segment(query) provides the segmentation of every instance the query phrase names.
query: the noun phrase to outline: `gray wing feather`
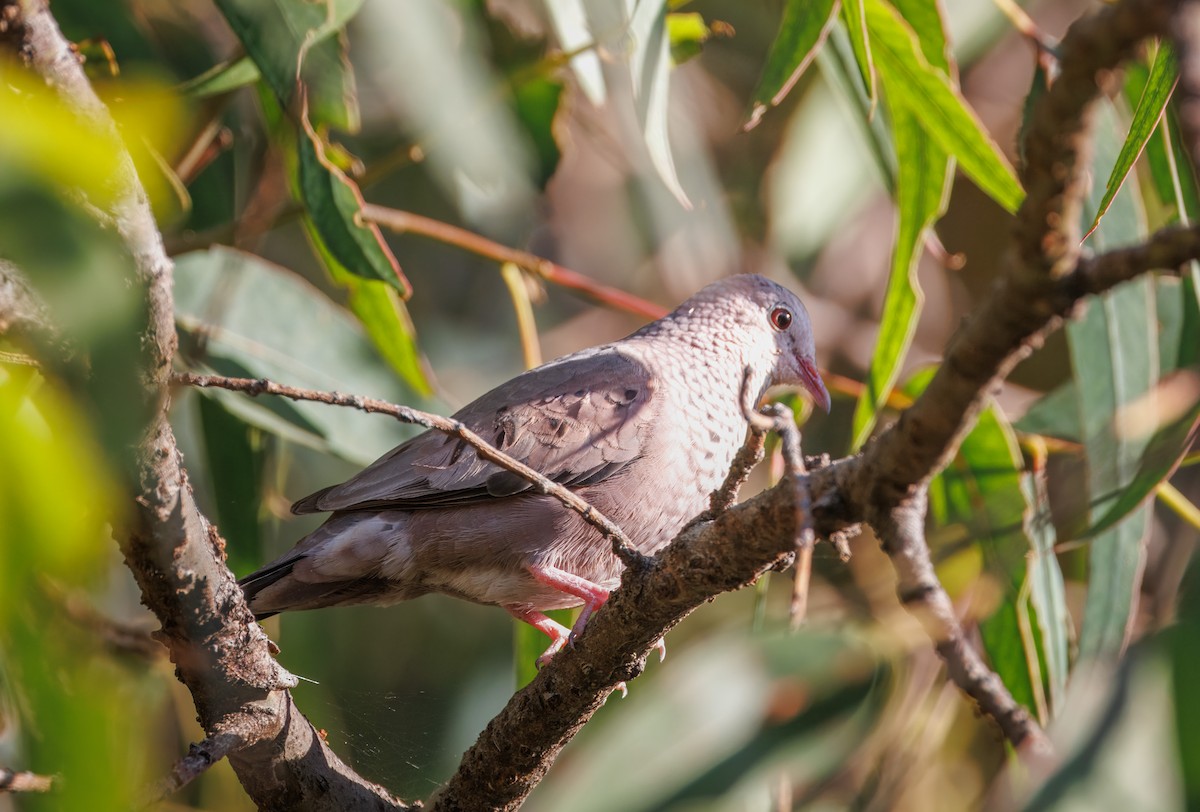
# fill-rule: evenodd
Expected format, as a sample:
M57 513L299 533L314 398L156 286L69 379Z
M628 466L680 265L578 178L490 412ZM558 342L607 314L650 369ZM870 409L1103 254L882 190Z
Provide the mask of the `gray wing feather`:
M567 357L523 374L490 391L458 412L455 418L506 453L566 487L590 485L611 477L640 456L657 406L654 399L655 379L641 363L610 346ZM430 430L395 448L343 484L327 488L295 503L293 513L379 508L418 510L468 504L525 493L531 487L524 479L478 457L474 450L459 438Z

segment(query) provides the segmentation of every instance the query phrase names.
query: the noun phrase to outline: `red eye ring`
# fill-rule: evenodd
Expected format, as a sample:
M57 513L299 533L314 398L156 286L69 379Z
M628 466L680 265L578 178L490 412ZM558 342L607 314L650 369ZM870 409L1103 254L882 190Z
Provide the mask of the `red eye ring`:
M793 315L790 310L784 307L777 307L770 313L770 320L773 327L780 331L785 331L791 326L793 319Z

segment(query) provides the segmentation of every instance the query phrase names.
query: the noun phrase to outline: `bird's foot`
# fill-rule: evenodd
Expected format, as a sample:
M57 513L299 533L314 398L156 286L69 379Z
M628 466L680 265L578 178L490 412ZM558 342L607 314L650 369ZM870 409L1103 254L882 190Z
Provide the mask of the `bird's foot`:
M571 629L568 642L572 647L594 612L607 601L610 594L608 590L589 580L552 566L534 564L527 567L536 580L556 590L581 599L584 605L582 611Z
M660 637L653 646L652 648L658 652L660 664L665 660L666 654L665 638Z

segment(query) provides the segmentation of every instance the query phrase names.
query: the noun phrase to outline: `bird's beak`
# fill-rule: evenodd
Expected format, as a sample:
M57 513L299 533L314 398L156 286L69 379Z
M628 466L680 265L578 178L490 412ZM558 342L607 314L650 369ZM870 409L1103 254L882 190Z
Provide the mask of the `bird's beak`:
M812 359L802 358L798 359L802 377L802 383L805 389L811 394L814 404L819 406L828 413L831 407L831 397Z

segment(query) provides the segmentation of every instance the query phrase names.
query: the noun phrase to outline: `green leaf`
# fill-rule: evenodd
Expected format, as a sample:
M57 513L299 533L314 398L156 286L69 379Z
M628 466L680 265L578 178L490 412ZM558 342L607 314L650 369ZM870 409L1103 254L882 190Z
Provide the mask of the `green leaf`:
M1043 705L1040 679L1042 654L1050 641L1046 632L1054 636L1053 645L1066 644L1065 605L1062 601L1062 577L1052 553L1052 540L1047 548L1048 559L1039 563L1043 570L1036 574L1026 569L1032 553L1041 554L1036 537L1027 537L1031 503L1015 435L996 406L987 407L962 443L954 461L935 477L930 486L930 517L940 527L961 526L981 547L987 572L999 580L1001 599L995 611L980 623L981 638L993 667L1015 699L1036 714ZM1038 618L1040 639L1025 634L1026 620L1030 615L1025 582L1034 577L1044 577L1052 598L1050 618ZM914 398L924 389L932 375L932 367L908 380L903 391ZM1060 676L1056 661L1056 679L1065 679L1065 666Z
M675 12L667 14L666 19L672 62L677 66L699 55L705 42L711 37L712 32L699 12Z
M1064 576L1055 551L1056 531L1051 514L1044 469L1023 475L1021 487L1030 509L1026 514L1025 531L1032 547L1027 563L1030 603L1034 610L1040 638L1040 648L1048 690L1049 710L1052 717L1060 711L1065 697L1070 665L1069 655L1072 623L1066 600Z
M1088 465L1088 486L1091 519L1100 520L1118 501L1122 490L1134 479L1147 443L1115 432L1115 417L1119 409L1150 390L1158 374L1157 346L1150 328L1154 314L1148 279L1142 278L1090 303L1082 318L1068 325L1068 337L1079 395L1078 402ZM1125 520L1095 537L1090 549L1089 586L1080 640L1080 654L1086 658L1116 654L1124 645L1142 565L1142 545L1149 526L1149 511L1143 507L1130 514Z
M396 288L405 299L412 294L411 286L376 225L361 221L361 211L365 201L357 185L343 171L326 157L326 144L313 128L304 110L300 116L301 129L296 142L296 185L323 251L349 272L361 277L385 282Z
M606 84L594 37L589 27L587 13L583 0L557 0L544 6L554 28L556 37L562 50L571 56L569 64L582 90L594 106L599 107L604 104L607 94Z
M865 389L856 406L852 424L852 449L857 450L868 438L902 366L919 317L921 294L916 279L916 271L923 249L926 232L943 212L948 195L953 163L939 147L925 136L916 111L897 103L889 88L888 100L897 156L896 198L897 214L897 234L879 334L868 372Z
M48 584L75 600L92 601L105 594L113 551L111 535L126 502L95 438L91 436L88 415L75 409L49 380L31 384L0 369L0 515L0 697L3 701L5 766L54 776L52 792L40 799L32 795L18 804L21 809L112 812L136 808L152 776L146 768L156 763L149 746L164 696L160 679L106 657L95 633L68 619L60 598L47 595Z
M764 68L753 96L753 107L744 129L748 130L757 125L768 108L776 106L782 102L811 61L828 34L835 20L839 0L788 0L784 8L779 30L768 54ZM853 4L861 0L849 0Z
M877 99L877 88L876 71L873 59L863 0L843 0L841 7L841 15L854 59L868 104L868 109L872 112Z
M920 111L919 120L926 135L943 150L957 159L963 171L987 194L1008 211L1015 212L1025 194L1012 167L979 121L976 115L945 73L931 65L922 53L917 35L885 0L865 0L866 15L876 67L886 91L898 102L909 109Z
M287 271L255 256L226 248L216 247L179 256L175 268L177 321L181 332L181 355L190 368L253 377L263 377L301 387L361 394L401 403L413 395L399 385L353 319L319 291ZM208 392L239 417L267 431L364 465L414 432L396 422L352 410L315 403L295 403L277 398L254 399L232 392Z
M283 108L288 110L297 99L298 77L303 80L308 106L314 121L355 133L361 125L353 78L340 35L335 37L362 7L362 0L217 0L217 5Z
M347 292L347 305L358 318L380 355L407 385L422 396L430 396L433 390L425 361L418 348L415 330L405 304L393 286L351 273L328 252L318 233L311 217L306 216L303 221L306 233L333 282Z
M515 681L517 691L533 680L537 673L537 660L550 644L549 638L539 630L522 621L514 620L513 632ZM552 620L570 629L578 612L577 609L546 610L545 615Z
M1132 117L1128 135L1113 166L1106 185L1104 195L1098 206L1085 238L1095 230L1156 128L1178 80L1178 66L1174 51L1170 44L1164 41L1158 49L1145 86Z
M266 450L262 431L242 420L213 398L200 398L198 404L203 443L218 525L227 542L226 551L229 567L235 572L250 572L264 560L260 524L261 500Z
M229 62L219 63L203 73L179 85L180 92L198 99L204 99L222 95L253 84L260 79L261 73L253 61L248 56Z
M1077 405L1078 394L1073 380L1069 380L1047 393L1034 403L1014 425L1021 432L1057 438L1073 442L1080 442L1079 415Z
M940 3L935 0L889 0L916 34L921 48L921 53L929 64L947 75L951 75L951 62Z

